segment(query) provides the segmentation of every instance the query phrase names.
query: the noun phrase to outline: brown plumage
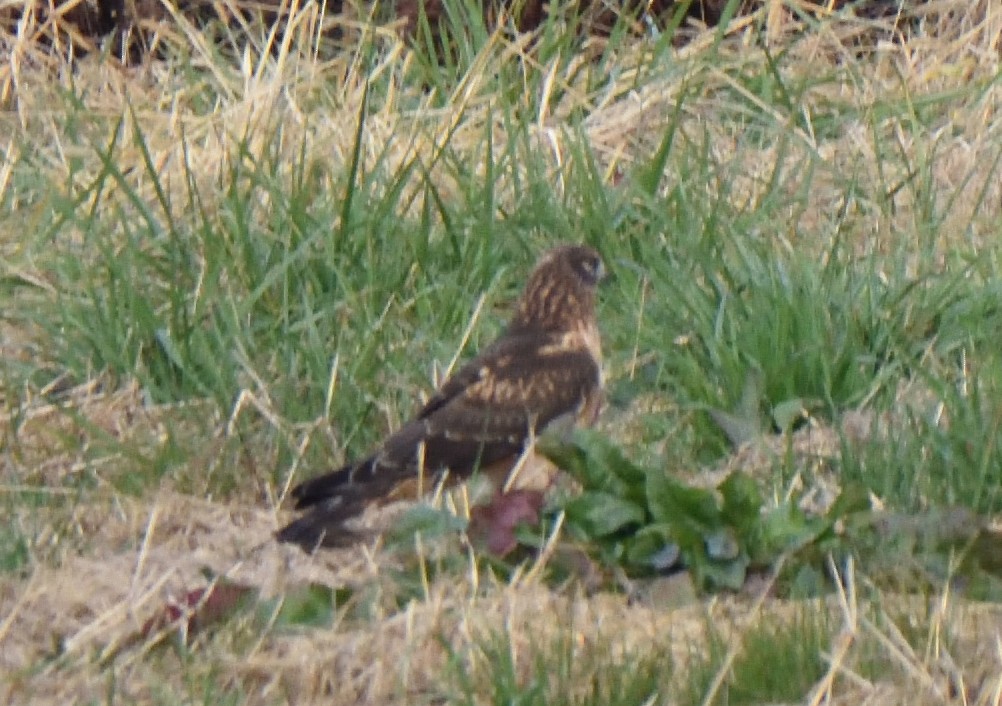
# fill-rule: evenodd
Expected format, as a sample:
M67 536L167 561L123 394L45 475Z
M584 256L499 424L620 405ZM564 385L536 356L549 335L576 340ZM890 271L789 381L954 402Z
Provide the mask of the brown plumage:
M564 245L548 251L534 267L511 321L496 340L447 379L414 419L386 438L371 456L299 484L291 492L296 508L308 511L278 532L277 539L311 550L319 546L342 546L357 538L342 525L376 500L399 496L402 487L414 484L423 469L426 489L445 468L452 478L465 478L478 468L507 473L524 450L527 440L554 422L594 423L602 401L601 347L595 316L595 288L604 275L603 260L593 248L581 245Z

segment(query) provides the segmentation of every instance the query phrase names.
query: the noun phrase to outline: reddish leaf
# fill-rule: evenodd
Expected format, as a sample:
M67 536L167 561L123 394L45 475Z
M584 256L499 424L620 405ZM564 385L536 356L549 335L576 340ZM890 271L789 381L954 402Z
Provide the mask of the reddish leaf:
M257 592L253 588L236 583L219 581L208 586L189 590L179 599L168 599L161 610L145 622L140 631L140 636L145 639L159 632L175 628L183 635L192 636L212 625L221 622L231 615L247 598Z
M519 545L514 533L520 524L535 524L539 522L544 497L542 492L529 490L518 490L503 494L498 494L489 505L473 508L468 532L474 539L486 545L488 551L498 556L505 556Z

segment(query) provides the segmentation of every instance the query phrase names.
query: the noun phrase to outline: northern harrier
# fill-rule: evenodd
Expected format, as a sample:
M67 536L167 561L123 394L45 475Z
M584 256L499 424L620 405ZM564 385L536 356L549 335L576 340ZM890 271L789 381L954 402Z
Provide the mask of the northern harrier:
M401 487L414 486L421 472L429 482L448 469L450 479L465 479L480 467L495 478L513 468L531 438L553 423L593 424L602 402L601 342L595 316L595 288L604 275L603 260L593 248L582 245L563 245L548 251L534 267L511 321L496 340L446 380L415 417L385 439L370 456L304 482L291 489L296 508L307 512L278 532L278 539L312 550L319 546L342 546L356 538L343 524L377 500L401 496Z

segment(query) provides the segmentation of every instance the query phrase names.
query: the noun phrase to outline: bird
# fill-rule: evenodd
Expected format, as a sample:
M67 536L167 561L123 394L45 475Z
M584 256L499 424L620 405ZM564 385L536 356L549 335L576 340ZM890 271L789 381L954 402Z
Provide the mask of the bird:
M596 422L604 401L601 339L595 313L597 288L605 276L605 264L597 250L585 244L563 244L545 251L531 271L511 318L496 339L447 378L410 421L388 436L367 456L296 485L290 492L295 509L304 513L277 532L277 539L311 552L320 547L348 547L359 539L345 524L376 502L407 496L447 473L449 481L466 480L478 469L492 479L505 478L537 436L550 428L569 430L576 425L591 426Z

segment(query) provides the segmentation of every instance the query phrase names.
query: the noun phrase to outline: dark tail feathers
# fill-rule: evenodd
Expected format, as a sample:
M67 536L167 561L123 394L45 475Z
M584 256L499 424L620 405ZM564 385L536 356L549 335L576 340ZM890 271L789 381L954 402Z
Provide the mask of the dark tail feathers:
M363 478L371 476L375 460L373 456L356 464L350 464L333 471L305 481L294 487L290 493L295 502L295 509L304 509L345 495L346 502L351 496L357 495L358 488L352 487L356 480L356 476Z
M338 508L330 508L322 505L313 507L304 515L291 522L276 533L276 538L279 542L296 544L305 551L311 553L320 547L336 548L350 546L363 539L363 535L344 526L345 516Z
M297 510L307 510L304 514L278 531L275 537L281 542L297 544L306 551L311 552L319 547L342 547L352 545L360 539L359 535L344 527L344 522L362 512L375 490L364 481L372 478L375 461L374 456L359 463L347 465L338 469L303 482L293 488L290 494Z

